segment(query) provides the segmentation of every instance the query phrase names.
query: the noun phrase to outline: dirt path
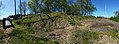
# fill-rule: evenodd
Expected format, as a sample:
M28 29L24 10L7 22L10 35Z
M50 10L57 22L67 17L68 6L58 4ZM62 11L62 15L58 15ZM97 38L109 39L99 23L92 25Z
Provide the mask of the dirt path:
M4 34L5 34L3 38L4 44L10 44L9 41L10 41L10 37L9 34L12 33L13 28L12 27L10 28L6 28L8 29L4 30Z

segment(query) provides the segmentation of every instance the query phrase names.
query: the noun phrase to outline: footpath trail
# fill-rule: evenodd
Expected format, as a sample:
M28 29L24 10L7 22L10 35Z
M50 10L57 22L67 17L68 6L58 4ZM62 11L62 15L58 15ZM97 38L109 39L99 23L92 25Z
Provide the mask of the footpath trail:
M8 28L5 30L1 28L0 31L0 32L4 33L4 36L2 40L3 42L3 44L10 44L9 41L10 41L10 37L9 34L12 33L13 28L11 27L12 28Z

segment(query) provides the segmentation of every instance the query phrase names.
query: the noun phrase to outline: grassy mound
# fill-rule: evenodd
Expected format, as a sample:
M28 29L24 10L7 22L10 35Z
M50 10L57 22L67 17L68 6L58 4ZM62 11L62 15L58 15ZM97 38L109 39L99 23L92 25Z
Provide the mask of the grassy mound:
M0 42L1 44L5 42L2 40L6 37L3 36L11 37L10 38L8 43L15 44L80 44L78 43L83 44L92 44L96 42L94 41L100 41L101 37L99 36L106 35L111 36L111 37L119 39L118 30L116 29L111 28L107 28L106 26L108 26L115 27L113 22L109 20L106 20L103 18L97 18L93 16L74 16L68 15L64 13L55 12L53 13L47 14L55 21L53 21L48 17L44 14L41 14L42 18L42 21L40 15L29 15L22 18L23 19L14 20L13 23L14 24L16 28L13 29L12 33L6 35L6 34L0 32ZM107 29L107 31L102 32L98 32L104 30L106 30ZM104 28L100 28L102 27L106 27L106 28L102 29ZM106 22L107 22L108 21L108 23L103 23ZM100 30L98 31L94 31L96 30ZM98 20L101 19L103 20ZM116 24L118 24L117 22Z

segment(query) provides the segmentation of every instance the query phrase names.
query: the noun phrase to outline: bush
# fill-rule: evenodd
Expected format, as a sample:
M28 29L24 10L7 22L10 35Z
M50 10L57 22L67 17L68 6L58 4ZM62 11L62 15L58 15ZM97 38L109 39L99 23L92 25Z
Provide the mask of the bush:
M119 22L119 17L112 17L109 19L117 22Z

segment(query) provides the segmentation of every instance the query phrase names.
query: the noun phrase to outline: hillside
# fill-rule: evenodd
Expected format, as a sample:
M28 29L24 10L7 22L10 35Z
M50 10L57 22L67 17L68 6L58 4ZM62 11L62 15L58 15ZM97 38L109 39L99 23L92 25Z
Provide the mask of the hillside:
M23 19L14 20L13 23L14 24L16 28L13 28L12 32L9 32L12 30L8 30L7 34L6 32L5 34L4 31L1 27L0 30L0 44L6 43L11 44L119 44L119 22L117 22L104 18L97 18L93 16L74 16L68 15L64 13L54 12L49 14L50 16L54 21L53 21L50 19L44 14L42 14L42 16L44 21L43 23L40 17L40 15L30 15L23 17Z

